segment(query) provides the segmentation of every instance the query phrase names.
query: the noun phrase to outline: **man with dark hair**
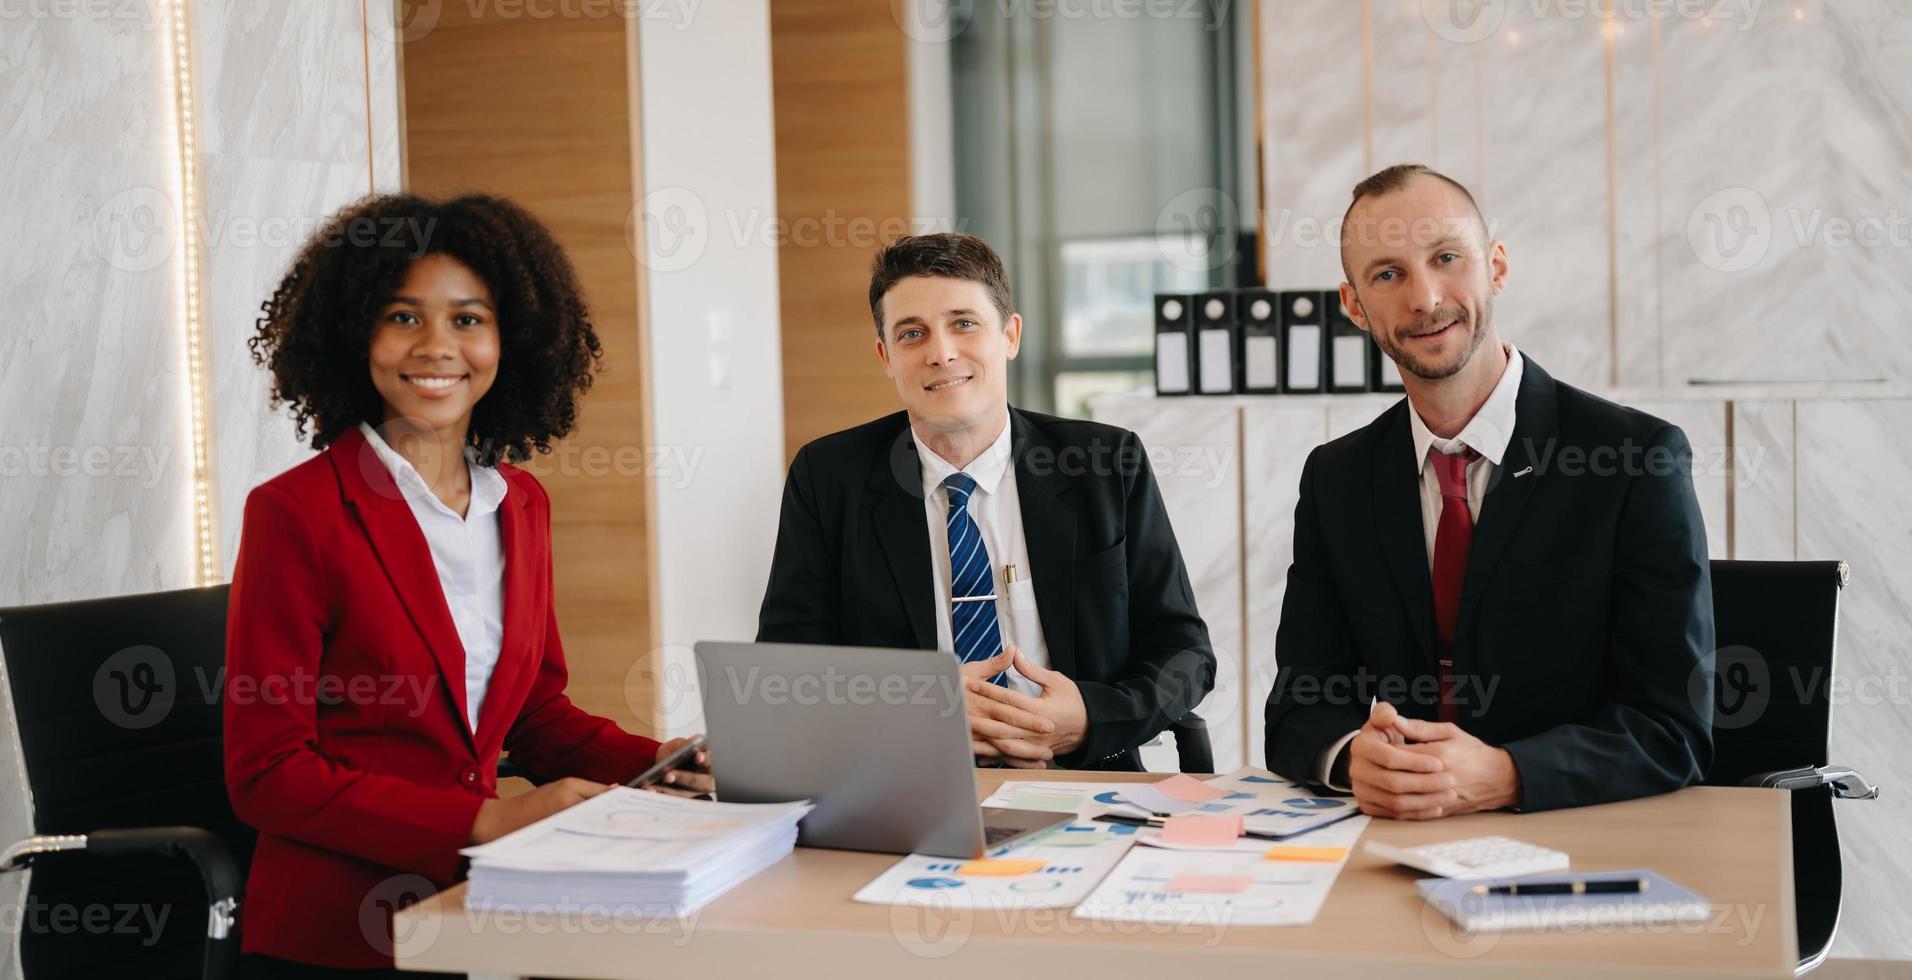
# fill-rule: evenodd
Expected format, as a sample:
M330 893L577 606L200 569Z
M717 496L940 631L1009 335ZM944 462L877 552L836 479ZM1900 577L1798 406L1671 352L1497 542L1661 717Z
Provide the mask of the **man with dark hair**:
M962 659L972 750L980 763L1011 766L1141 770L1138 747L1189 713L1214 685L1215 659L1156 483L1136 435L1114 427L1021 411L1007 404L1007 367L1018 351L1023 329L1001 261L985 243L968 235L935 234L900 238L876 256L869 293L877 358L896 387L904 411L813 441L798 452L788 473L774 558L760 615L759 641L946 650Z
M1352 793L1369 814L1419 820L1507 806L1536 810L1638 797L1697 783L1710 763L1714 628L1705 537L1690 475L1690 447L1680 428L1558 382L1496 334L1492 299L1505 288L1509 269L1506 244L1492 240L1473 196L1457 182L1420 165L1383 169L1356 186L1341 234L1342 303L1400 369L1407 397L1362 429L1315 449L1305 462L1295 517L1294 554L1276 640L1279 671L1266 708L1267 761L1273 771Z

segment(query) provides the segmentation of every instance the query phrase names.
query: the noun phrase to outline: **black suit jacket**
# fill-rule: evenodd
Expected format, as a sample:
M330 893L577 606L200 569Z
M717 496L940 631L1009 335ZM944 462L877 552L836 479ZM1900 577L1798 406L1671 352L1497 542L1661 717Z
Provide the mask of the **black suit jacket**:
M1618 801L1698 783L1710 763L1714 631L1706 539L1691 480L1690 448L1680 428L1558 382L1528 358L1517 397L1515 432L1477 516L1463 588L1454 652L1462 728L1510 753L1521 774L1524 810ZM1437 715L1436 631L1407 401L1402 400L1366 427L1313 450L1303 469L1293 555L1277 639L1278 674L1265 711L1269 767L1291 778L1313 780L1320 755L1336 740L1363 724L1376 693L1413 718Z
M1190 712L1213 687L1216 662L1156 483L1136 434L1110 426L1010 409L1012 455L1036 599L1051 667L1073 679L1081 690L1090 724L1083 745L1055 761L1064 767L1141 770L1138 747ZM798 452L787 476L776 548L760 616L759 641L935 649L935 596L919 462L905 412L815 440Z

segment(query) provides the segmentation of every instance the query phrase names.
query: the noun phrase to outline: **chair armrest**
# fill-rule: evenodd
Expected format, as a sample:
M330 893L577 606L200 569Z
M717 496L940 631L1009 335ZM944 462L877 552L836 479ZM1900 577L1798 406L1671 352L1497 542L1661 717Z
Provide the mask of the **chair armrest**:
M1796 769L1758 773L1748 776L1741 782L1741 786L1795 790L1831 785L1834 797L1842 799L1877 799L1880 790L1856 770L1841 766L1829 765L1821 767L1804 767Z
M41 855L66 851L84 851L108 858L137 854L148 854L189 859L200 874L208 895L207 942L202 976L211 980L223 980L235 974L238 952L236 928L245 875L222 839L199 827L177 826L101 830L85 835L45 835L28 838L0 850L0 873L25 866Z

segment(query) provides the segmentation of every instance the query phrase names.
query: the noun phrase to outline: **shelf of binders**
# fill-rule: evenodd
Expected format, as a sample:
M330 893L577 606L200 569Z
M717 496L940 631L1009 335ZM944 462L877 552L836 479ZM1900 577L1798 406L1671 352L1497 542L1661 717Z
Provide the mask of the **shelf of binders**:
M1397 368L1350 317L1340 301L1338 290L1270 290L1251 288L1193 294L1159 294L1155 296L1155 382L1158 395L1301 394L1386 392L1404 391Z

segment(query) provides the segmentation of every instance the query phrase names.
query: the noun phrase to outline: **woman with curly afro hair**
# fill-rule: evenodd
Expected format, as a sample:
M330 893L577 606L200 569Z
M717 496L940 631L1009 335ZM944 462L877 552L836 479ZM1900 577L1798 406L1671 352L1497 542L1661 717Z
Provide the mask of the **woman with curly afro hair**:
M236 813L260 832L246 892L243 976L355 975L392 969L391 910L455 882L464 846L485 843L636 776L682 742L659 744L573 706L553 607L548 496L533 476L512 466L570 432L601 353L573 268L547 229L524 209L492 196L468 196L441 202L403 194L368 198L335 215L304 247L264 308L250 345L254 359L272 373L274 405L284 405L319 454L250 493L230 596L225 701L226 781ZM497 762L506 749L515 763L552 781L509 799L496 798ZM712 785L700 752L696 764L663 777L672 792L706 793Z

